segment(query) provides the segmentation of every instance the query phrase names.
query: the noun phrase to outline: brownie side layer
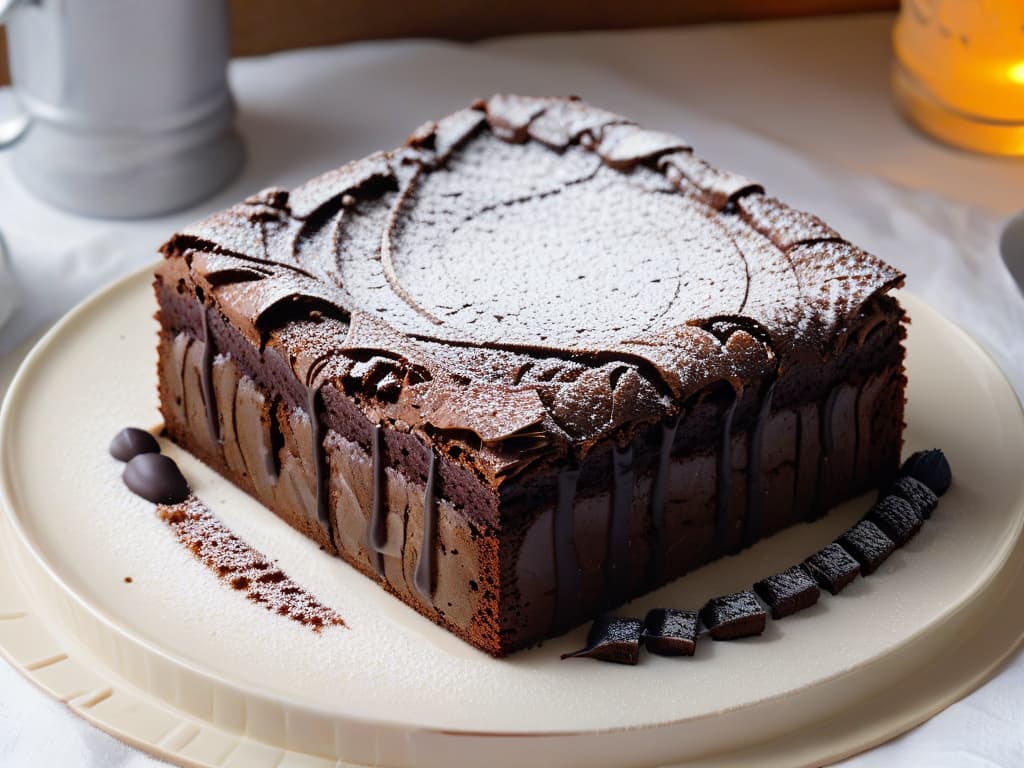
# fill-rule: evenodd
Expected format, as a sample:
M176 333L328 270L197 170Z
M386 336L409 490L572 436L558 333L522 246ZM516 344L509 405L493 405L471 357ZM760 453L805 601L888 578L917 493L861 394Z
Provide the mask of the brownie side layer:
M219 443L209 439L205 395L201 384L205 343L184 332L161 332L159 344L159 386L166 433L177 443L268 507L284 521L316 542L325 551L337 555L428 618L479 648L496 654L501 652L497 596L498 572L498 542L496 529L479 527L457 512L449 501L439 498L432 513L436 516L432 594L425 596L414 586L423 538L426 488L392 467L385 467L387 545L378 552L369 542L370 514L374 492L373 457L359 445L331 430L323 437L330 475L331 536L316 518L316 484L310 416L289 405L246 375L230 356L218 355L212 364L212 380L222 431Z
M845 353L847 364L835 368L856 384L839 383L818 398L770 411L760 427L760 482L750 485L748 470L763 392L752 389L736 404L729 443L728 504L718 505L723 413L731 405L727 393L711 391L681 420L672 443L663 522L659 533L652 526L652 494L657 462L635 460L623 547L628 554L614 574L608 569L615 490L607 481L614 463L613 451L595 451L579 478L604 471L605 481L577 488L571 503L572 558L578 567L578 600L560 599L555 519L558 514L557 492L495 500L497 523L473 515L464 502L493 492L481 478L470 492L461 465L447 467L461 482L449 483L438 501L433 563L434 592L428 596L414 586L424 538L427 449L417 438L388 453L386 472L386 542L379 559L369 537L373 492L373 452L332 426L323 438L330 476L331 537L316 515L316 476L310 416L276 388L256 381L230 353L210 356L220 441L211 440L203 384L205 339L165 321L160 343L161 402L169 435L332 554L338 555L427 617L489 653L503 655L575 625L595 614L800 520L814 518L835 502L881 483L897 471L903 403L902 327L897 319L891 339L882 326ZM160 289L162 321L187 318L189 303L200 312L197 300ZM822 462L823 415L830 413L832 449L827 461ZM649 452L660 436L653 434L635 441L636 459ZM756 531L750 527L751 492L759 494L760 520ZM870 373L860 358L866 348L886 366ZM226 324L210 336L216 343L234 333ZM411 437L386 429L388 442Z

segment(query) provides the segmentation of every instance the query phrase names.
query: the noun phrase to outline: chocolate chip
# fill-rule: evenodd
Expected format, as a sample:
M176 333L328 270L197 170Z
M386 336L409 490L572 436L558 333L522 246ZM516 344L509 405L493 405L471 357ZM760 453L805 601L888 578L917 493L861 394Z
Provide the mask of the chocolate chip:
M173 460L160 454L144 453L136 456L127 463L122 477L128 488L138 495L154 503L163 504L176 504L185 500L190 494L188 483Z
M898 478L890 488L887 495L897 496L908 502L920 518L928 520L938 503L938 496L925 484L910 475Z
M803 566L819 585L834 595L838 594L855 579L860 572L860 565L850 554L837 543L832 543L804 561Z
M116 459L123 462L128 462L137 455L149 453L160 453L160 445L151 433L134 427L128 427L117 433L110 444L109 449L110 454Z
M862 520L841 535L836 541L857 560L861 567L861 572L865 575L872 573L883 563L896 548L895 543L873 522L869 520Z
M902 546L915 536L923 524L923 520L906 500L895 495L888 495L874 505L865 517L877 525L898 547Z
M814 605L820 597L820 590L814 579L801 566L793 566L785 571L757 582L754 586L754 590L769 607L771 611L772 618L777 620Z
M728 640L762 634L766 626L767 614L750 590L713 598L707 602L700 612L700 617L714 640Z
M900 475L912 477L918 480L928 487L938 496L942 496L950 487L952 480L951 469L947 459L941 449L930 449L912 454L901 467Z
M589 658L616 663L634 665L638 663L642 624L639 619L616 617L601 617L594 622L588 635L587 645L584 649L561 655L561 659L572 658Z
M646 648L653 653L666 656L694 656L697 638L698 616L695 611L666 608L648 611L643 626L643 641Z

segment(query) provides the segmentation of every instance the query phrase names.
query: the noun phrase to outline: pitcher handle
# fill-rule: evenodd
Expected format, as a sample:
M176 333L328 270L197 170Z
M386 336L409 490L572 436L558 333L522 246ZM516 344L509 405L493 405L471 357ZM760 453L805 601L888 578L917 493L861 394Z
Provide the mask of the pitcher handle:
M24 136L30 125L30 121L26 115L17 115L0 122L0 150L13 146ZM6 22L9 16L20 7L32 3L37 3L39 0L0 0L0 23Z

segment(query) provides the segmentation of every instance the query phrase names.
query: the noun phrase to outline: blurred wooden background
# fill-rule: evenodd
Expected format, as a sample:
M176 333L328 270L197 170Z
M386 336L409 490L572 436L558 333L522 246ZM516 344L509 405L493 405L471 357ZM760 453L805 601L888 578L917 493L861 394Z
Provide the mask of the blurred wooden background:
M514 2L482 2L478 0L301 0L230 0L232 11L232 44L235 55L251 55L292 48L334 44L358 40L406 37L436 37L460 40L473 40L492 36L532 32L662 26L719 21L733 21L896 9L899 0L518 0ZM0 83L8 82L6 44L0 34Z

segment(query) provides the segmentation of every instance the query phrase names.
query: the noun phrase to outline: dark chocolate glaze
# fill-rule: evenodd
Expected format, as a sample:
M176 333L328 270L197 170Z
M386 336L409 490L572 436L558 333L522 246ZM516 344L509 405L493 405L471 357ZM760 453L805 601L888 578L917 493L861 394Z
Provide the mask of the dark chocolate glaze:
M575 523L574 506L576 487L580 472L578 466L568 466L561 469L558 476L558 499L553 522L554 550L557 585L554 619L555 627L562 627L576 612L570 607L574 601L578 600L580 592L580 577L574 530Z
M608 606L614 606L623 601L629 578L628 572L630 549L630 535L629 526L634 490L634 453L632 444L622 447L615 445L612 452L613 462L613 484L612 505L608 528L607 551L605 574L605 598Z
M386 468L383 434L381 425L375 425L373 435L372 464L372 480L373 484L370 520L368 529L369 533L369 545L375 556L372 558L378 575L384 576L383 551L387 543Z
M733 471L732 462L732 424L734 415L739 402L738 392L731 404L727 408L723 422L721 447L718 453L715 531L715 552L722 553L726 548L726 538L731 492L731 484Z
M176 504L185 500L190 494L189 486L177 465L172 459L157 453L143 453L135 456L127 463L122 476L127 487L134 493L151 502L161 504Z
M310 427L314 468L314 475L317 518L333 541L330 507L329 472L324 446L325 431L323 425L322 411L323 405L322 396L318 387L310 387L308 391L307 408L307 413L311 422Z
M755 426L750 438L749 455L747 469L747 508L744 521L743 546L748 547L761 538L763 519L764 493L764 479L761 472L764 447L764 435L771 412L774 392L778 380L774 379L769 386L762 400Z
M651 571L650 578L652 584L662 583L665 565L663 548L659 543L664 530L666 501L672 450L681 416L680 414L661 423L661 440L657 467L652 486L650 514L652 547Z
M207 418L208 428L211 440L215 445L221 441L220 424L213 381L213 365L215 357L215 346L207 314L210 310L204 306L202 314L204 345L201 369L201 385Z
M437 454L431 449L430 459L425 488L423 510L423 536L417 559L414 576L415 587L422 596L429 600L433 597L436 583L436 572L435 557L438 508L436 496L437 472Z
M279 473L279 461L273 439L265 444L265 449L262 453L262 459L266 476L270 481L276 483ZM272 413L280 401L276 399L271 409ZM314 450L314 458L317 453ZM309 418L313 418L312 413Z
M138 455L146 453L161 453L159 444L153 435L147 431L132 427L128 427L119 431L110 444L109 451L112 456L119 461L126 462Z

